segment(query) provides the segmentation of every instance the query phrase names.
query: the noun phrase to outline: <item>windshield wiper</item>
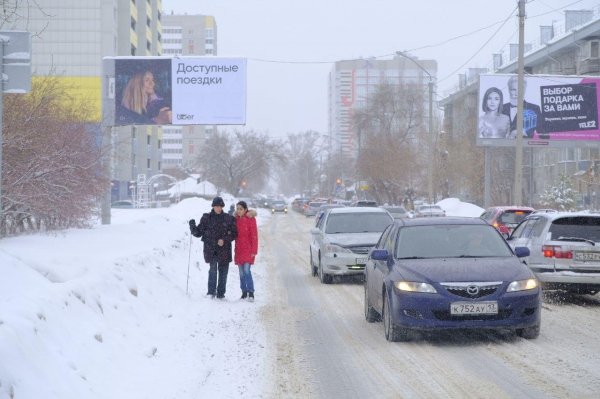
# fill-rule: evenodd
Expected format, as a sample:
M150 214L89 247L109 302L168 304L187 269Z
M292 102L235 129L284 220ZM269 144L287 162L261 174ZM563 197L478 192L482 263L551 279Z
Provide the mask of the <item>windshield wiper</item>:
M425 259L425 257L419 256L411 256L409 257L402 257L396 258L400 260L411 259Z
M585 242L589 243L593 246L595 246L596 245L594 241L592 240L587 239L578 237L566 237L562 236L560 237L559 237L555 240L562 241L572 241Z

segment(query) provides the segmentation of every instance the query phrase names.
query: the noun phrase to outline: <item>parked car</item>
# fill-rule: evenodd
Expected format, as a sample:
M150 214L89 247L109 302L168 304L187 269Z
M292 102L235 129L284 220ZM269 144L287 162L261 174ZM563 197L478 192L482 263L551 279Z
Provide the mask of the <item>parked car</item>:
M111 208L125 208L123 209L133 208L135 207L133 201L129 200L118 200L120 201L116 201L111 204Z
M440 217L445 216L445 212L440 206L436 205L430 205L426 204L428 205L421 205L417 207L415 213L415 217Z
M350 206L355 207L377 207L378 205L376 201L372 200L358 200L351 204Z
M526 217L535 210L531 207L519 206L497 206L486 209L480 217L496 228L498 231L506 237L508 237L515 227Z
M287 214L288 210L286 201L281 200L274 200L270 202L271 210L273 214L277 212L282 212L286 214Z
M387 206L385 205L380 207L386 210L396 219L408 218L410 217L406 209L402 206Z
M320 219L316 227L311 229L310 246L310 264L312 275L319 276L321 283L327 284L332 283L332 275L362 275L369 249L374 246L384 229L394 221L392 217L385 209L368 207L344 207L331 209Z
M446 217L440 218L398 219L384 231L375 247L370 252L365 269L364 298L364 311L367 322L374 322L382 318L386 339L390 341L403 341L411 338L413 331L453 329L512 329L517 335L530 339L538 337L541 323L541 292L538 281L529 269L519 258L529 255L529 249L519 247L513 250L495 229L479 218Z
M327 204L326 202L318 201L310 201L304 205L304 207L303 214L308 217L309 216L316 216L317 213L319 209L322 205Z
M560 289L581 294L594 294L600 291L600 215L585 213L556 212L554 213L533 213L518 225L508 239L508 243L513 247L520 246L529 248L531 254L525 259L527 264L541 282L544 289Z
M319 219L330 209L338 208L342 208L346 206L342 204L324 204L319 207L319 208L316 215L315 216L315 224L318 224Z

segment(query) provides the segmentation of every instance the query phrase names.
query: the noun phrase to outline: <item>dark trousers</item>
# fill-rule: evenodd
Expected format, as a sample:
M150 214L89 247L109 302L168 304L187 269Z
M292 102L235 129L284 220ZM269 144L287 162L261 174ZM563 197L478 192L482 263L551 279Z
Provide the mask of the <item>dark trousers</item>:
M208 294L212 295L216 295L220 297L224 296L226 289L227 276L229 267L229 262L220 262L219 263L217 259L213 259L210 263L208 278Z

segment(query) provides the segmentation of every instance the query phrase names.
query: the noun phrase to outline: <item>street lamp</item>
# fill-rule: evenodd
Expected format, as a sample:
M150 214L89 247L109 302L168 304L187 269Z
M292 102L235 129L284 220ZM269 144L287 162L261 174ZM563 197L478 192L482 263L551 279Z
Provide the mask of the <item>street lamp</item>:
M432 204L433 198L433 158L433 150L432 146L433 136L433 90L434 80L432 75L418 62L412 57L401 51L396 51L397 55L408 59L418 66L421 70L427 74L429 78L428 87L429 112L428 119L429 150L428 157L428 202Z

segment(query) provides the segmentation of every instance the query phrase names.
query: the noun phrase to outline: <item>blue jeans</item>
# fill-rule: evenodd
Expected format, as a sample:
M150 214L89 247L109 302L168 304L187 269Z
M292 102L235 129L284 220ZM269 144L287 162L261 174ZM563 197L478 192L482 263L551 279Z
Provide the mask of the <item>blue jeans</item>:
M240 286L242 292L254 292L253 278L251 272L251 266L249 263L245 263L239 266Z
M220 297L224 296L226 290L226 286L229 263L219 263L217 259L213 259L210 263L210 267L208 277L208 294L212 295L216 295ZM218 284L217 281L217 276L218 278Z

